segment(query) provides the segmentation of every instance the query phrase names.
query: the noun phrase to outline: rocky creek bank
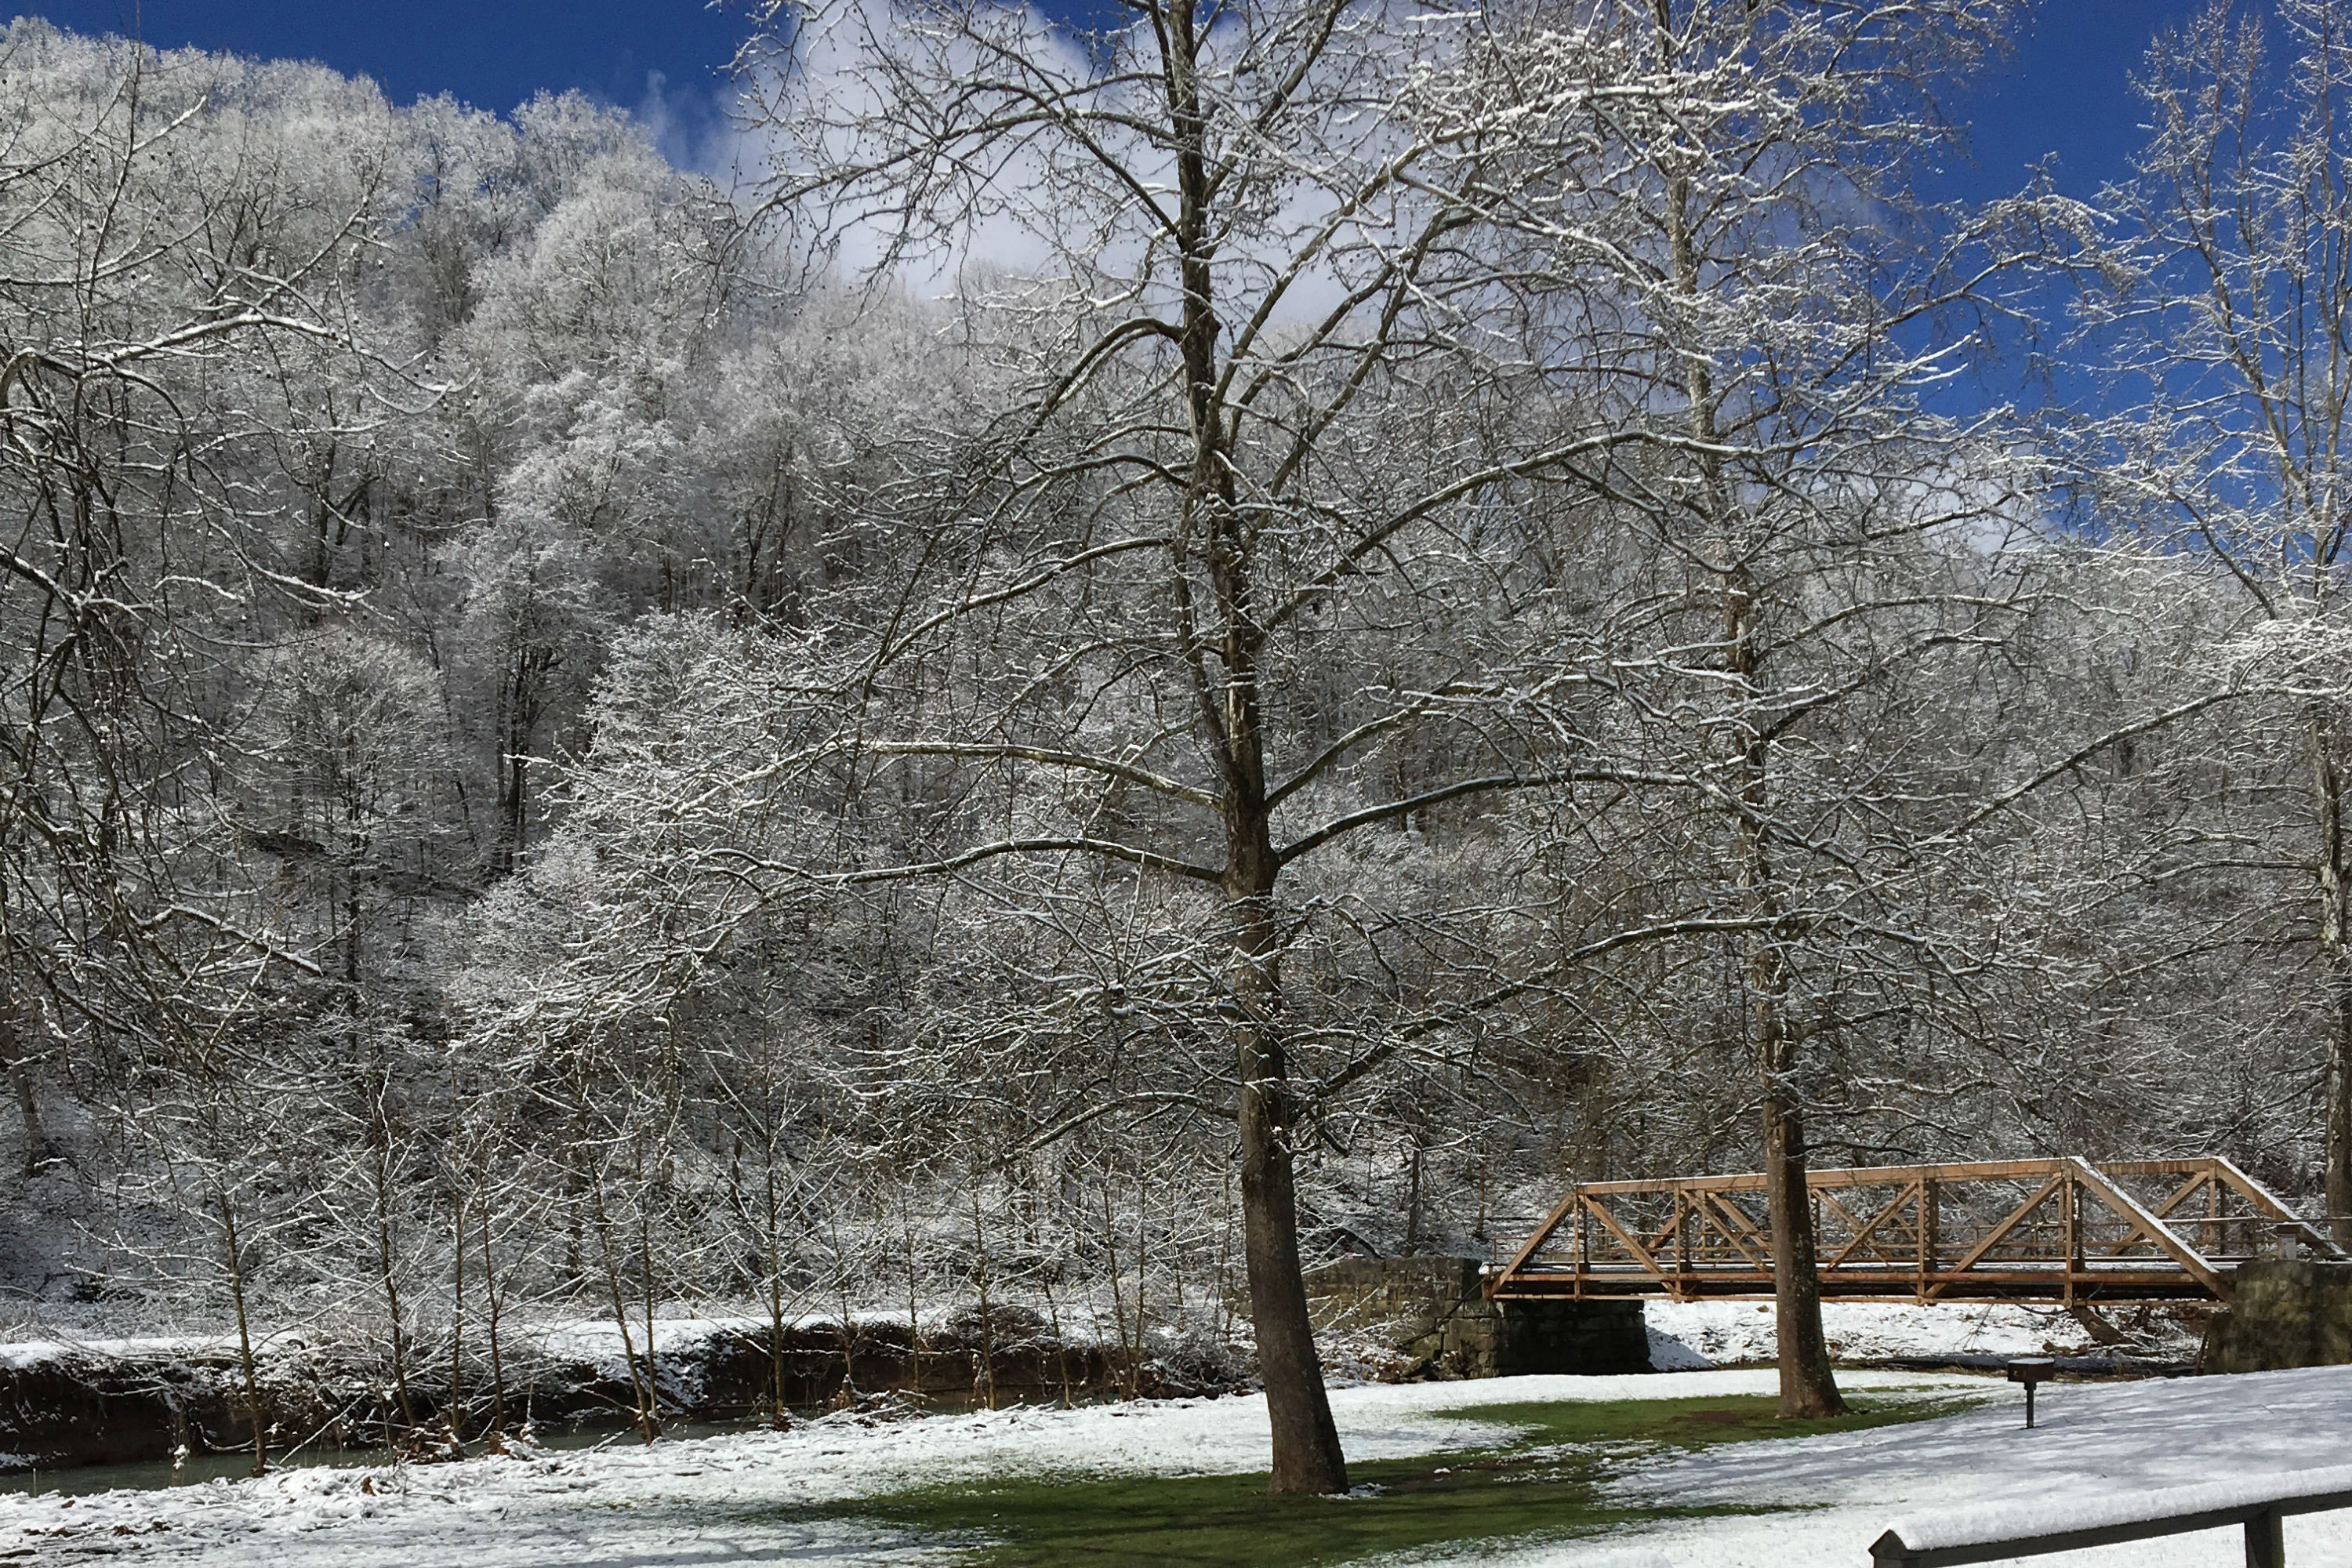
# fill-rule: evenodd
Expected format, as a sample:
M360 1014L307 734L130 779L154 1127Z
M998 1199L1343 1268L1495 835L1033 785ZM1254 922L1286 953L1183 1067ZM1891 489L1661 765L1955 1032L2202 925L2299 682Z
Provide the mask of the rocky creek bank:
M1246 1380L1239 1359L1214 1347L1173 1341L1140 1357L1130 1347L1061 1340L1037 1314L999 1307L984 1330L975 1311L927 1326L917 1345L906 1321L860 1321L846 1344L837 1322L788 1326L779 1344L769 1327L751 1323L665 1324L652 1368L663 1423L717 1423L754 1418L773 1411L780 1382L787 1411L840 1407L877 1393L914 1394L938 1404L1072 1402L1119 1395L1168 1396L1230 1390ZM250 1407L234 1344L115 1341L103 1346L0 1346L0 1472L168 1460L175 1453L227 1453L252 1447ZM425 1448L447 1442L452 1403L448 1367L410 1370L404 1401L383 1359L281 1338L260 1359L261 1416L271 1448ZM539 1428L627 1427L636 1423L637 1393L611 1323L543 1331L506 1352L502 1389L474 1365L458 1394L458 1424L468 1438L528 1422Z

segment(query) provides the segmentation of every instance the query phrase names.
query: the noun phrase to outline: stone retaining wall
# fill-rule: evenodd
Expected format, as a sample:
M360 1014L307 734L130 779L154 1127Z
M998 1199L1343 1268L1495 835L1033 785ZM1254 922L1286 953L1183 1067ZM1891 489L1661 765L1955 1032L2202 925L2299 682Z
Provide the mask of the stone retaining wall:
M2207 1373L2233 1373L2352 1363L2352 1262L2257 1258L2237 1267L2231 1307L2212 1317L2200 1365Z

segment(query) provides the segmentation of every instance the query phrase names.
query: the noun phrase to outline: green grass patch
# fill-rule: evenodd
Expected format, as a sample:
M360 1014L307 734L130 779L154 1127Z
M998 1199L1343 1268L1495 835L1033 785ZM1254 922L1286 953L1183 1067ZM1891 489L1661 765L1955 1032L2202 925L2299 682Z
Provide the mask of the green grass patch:
M790 1513L797 1519L855 1519L970 1545L983 1568L1088 1568L1114 1563L1141 1568L1307 1568L1454 1542L1515 1539L1517 1543L1580 1535L1626 1523L1749 1510L1725 1509L1640 1509L1605 1503L1598 1490L1614 1468L1661 1450L1857 1429L1948 1414L1954 1403L1879 1396L1858 1401L1855 1413L1828 1421L1780 1422L1769 1397L1497 1404L1444 1413L1507 1428L1490 1449L1350 1465L1351 1482L1380 1488L1379 1495L1341 1499L1269 1496L1265 1474L1193 1478L1062 1479L1026 1477L980 1485L919 1489Z

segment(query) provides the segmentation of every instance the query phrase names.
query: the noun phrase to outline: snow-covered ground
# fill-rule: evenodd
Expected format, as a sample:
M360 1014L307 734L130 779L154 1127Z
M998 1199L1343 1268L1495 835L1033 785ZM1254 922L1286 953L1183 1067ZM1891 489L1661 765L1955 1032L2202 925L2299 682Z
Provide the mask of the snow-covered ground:
M136 1548L137 1561L257 1568L331 1563L334 1568L395 1568L462 1563L468 1568L534 1568L791 1562L832 1564L949 1560L953 1551L843 1525L782 1522L767 1516L781 1505L822 1503L928 1485L1014 1474L1205 1474L1262 1471L1269 1461L1263 1398L1252 1396L1054 1409L1021 1408L866 1426L839 1416L793 1430L641 1446L622 1440L598 1450L404 1468L289 1470L258 1480L81 1496L0 1496L0 1559L30 1547L37 1560L66 1562ZM1448 1416L1449 1409L1508 1401L1664 1397L1769 1392L1772 1373L1742 1371L1616 1377L1541 1377L1337 1389L1332 1396L1348 1453L1358 1459L1401 1458L1494 1445L1496 1427ZM1856 1373L1849 1385L1986 1389L1979 1380Z
M1742 1506L1787 1505L1805 1511L1686 1521L1554 1550L1436 1552L1414 1559L1431 1568L1591 1568L1643 1563L1675 1568L1808 1568L1865 1564L1867 1542L1906 1518L1948 1519L1953 1513L2034 1521L2051 1530L2119 1495L2280 1479L2286 1486L2294 1471L2341 1473L2352 1431L2352 1366L2112 1384L2053 1384L2042 1389L2036 1429L2023 1431L2012 1399L1945 1420L1786 1442L1756 1442L1706 1450L1639 1470L1618 1484L1629 1500ZM2243 1533L2233 1528L2025 1561L2060 1568L2242 1568ZM2291 1517L2285 1523L2286 1560L2294 1565L2352 1562L2352 1512Z
M1015 1474L1198 1474L1263 1469L1267 1458L1262 1399L1238 1397L1060 1410L1019 1409L871 1426L841 1417L794 1430L404 1469L316 1469L161 1491L0 1498L0 1561L78 1562L97 1558L217 1567L330 1564L334 1568L554 1568L787 1563L844 1565L952 1562L955 1543L914 1540L853 1524L778 1521L777 1506L836 1501L920 1485ZM2235 1377L2046 1387L2038 1430L2021 1430L2014 1388L1984 1379L1849 1372L1849 1388L1965 1392L1983 1407L1948 1419L1815 1438L1738 1444L1638 1465L1613 1484L1629 1501L1801 1510L1674 1521L1544 1550L1465 1543L1390 1561L1440 1568L1651 1563L1683 1568L1862 1568L1868 1542L1896 1520L1957 1509L2035 1508L2047 1519L2129 1492L2271 1477L2342 1465L2352 1427L2352 1367ZM1351 1457L1398 1458L1491 1445L1496 1429L1448 1415L1461 1406L1515 1401L1712 1396L1769 1392L1774 1374L1759 1369L1614 1378L1542 1377L1338 1389L1333 1400ZM2234 1531L2041 1562L2164 1568L2232 1568L2243 1559ZM2352 1515L2290 1520L2289 1562L2342 1562L2352 1554Z
M1829 1303L1823 1306L1824 1326L1834 1354L1849 1362L1948 1354L2095 1353L2100 1349L2084 1325L2055 1310L1997 1304L1920 1306L1908 1303ZM1676 1370L1770 1362L1775 1354L1773 1310L1768 1302L1656 1300L1644 1305L1658 1369ZM148 1360L193 1355L232 1356L237 1349L233 1335L77 1338L65 1335L0 1342L0 1369L22 1369L56 1359ZM509 1323L509 1347L549 1358L611 1367L613 1376L622 1377L622 1333L611 1319L562 1319ZM675 1312L656 1319L656 1352L667 1358L691 1352L714 1338L765 1335L770 1330L765 1318ZM334 1343L333 1335L296 1331L261 1337L254 1347L264 1360L275 1360ZM905 1311L859 1310L855 1320L862 1325L903 1329ZM786 1320L794 1331L831 1331L835 1319L812 1312ZM946 1327L952 1314L934 1310L923 1315L927 1333ZM2193 1353L2196 1337L2167 1325L2180 1353ZM642 1351L646 1326L632 1320L629 1342Z
M152 1360L194 1355L232 1357L239 1348L233 1333L81 1338L62 1334L0 1342L0 1369L20 1370L59 1359ZM623 1333L610 1317L509 1321L504 1329L509 1349L590 1363L610 1361L617 1371L622 1362ZM771 1330L768 1319L744 1316L709 1316L675 1310L654 1321L655 1349L659 1356L690 1351L715 1338L735 1335L765 1336ZM290 1330L257 1336L254 1347L259 1358L269 1361L337 1342L333 1332ZM810 1312L785 1319L787 1331L831 1331L836 1318ZM859 1311L856 1323L902 1329L908 1320L899 1312ZM641 1352L645 1346L646 1325L633 1317L628 1326L629 1344ZM927 1331L935 1331L950 1319L946 1311L932 1311L922 1318Z
M152 1360L194 1355L236 1353L236 1340L220 1336L148 1336L133 1338L97 1338L86 1340L37 1339L0 1342L0 1370L21 1371L47 1363L72 1358Z
M2085 1326L2060 1310L2006 1304L1920 1306L1907 1303L1829 1302L1822 1306L1824 1330L1834 1357L1853 1362L1946 1355L2092 1354L2101 1351ZM1654 1363L1662 1370L1769 1362L1775 1357L1773 1308L1767 1302L1710 1300L1688 1302L1652 1301L1644 1304ZM2196 1353L2197 1336L2174 1321L2159 1319L2134 1336L2138 1352L2159 1352L2188 1359Z

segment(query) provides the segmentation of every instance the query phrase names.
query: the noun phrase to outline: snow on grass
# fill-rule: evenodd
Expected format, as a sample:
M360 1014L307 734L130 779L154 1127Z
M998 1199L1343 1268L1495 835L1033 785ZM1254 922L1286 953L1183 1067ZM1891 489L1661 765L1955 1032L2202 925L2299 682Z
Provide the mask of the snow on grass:
M780 1510L928 1487L1026 1476L1190 1476L1254 1472L1267 1464L1263 1400L1254 1396L1055 1410L1025 1407L870 1426L838 1417L793 1430L403 1469L315 1469L167 1490L0 1498L0 1559L66 1563L102 1556L205 1568L462 1564L467 1568L609 1568L762 1563L923 1564L952 1561L959 1543L856 1521L778 1518ZM1981 1406L1948 1418L1789 1440L1735 1443L1630 1464L1609 1489L1623 1504L1780 1510L1662 1521L1549 1549L1469 1542L1393 1558L1428 1567L1864 1568L1869 1542L1903 1518L2042 1528L2154 1506L2137 1495L2182 1489L2325 1486L2340 1478L2352 1426L2352 1367L2226 1377L2043 1387L2039 1429L2022 1430L2020 1390L1986 1379L1848 1372L1846 1387L1962 1393ZM1494 1446L1497 1429L1451 1414L1465 1407L1526 1402L1734 1396L1771 1393L1776 1374L1759 1369L1610 1378L1536 1377L1335 1390L1332 1401L1351 1458L1402 1458ZM2227 1530L2044 1560L2055 1568L2237 1568L2242 1537ZM2288 1520L2289 1562L2352 1562L2352 1512Z
M620 1568L621 1564L920 1563L952 1549L851 1523L777 1520L776 1510L1014 1475L1196 1475L1253 1473L1269 1463L1264 1398L1255 1395L1059 1409L1027 1407L869 1426L837 1417L787 1431L668 1442L429 1467L288 1470L260 1479L142 1491L0 1497L0 1558L29 1548L37 1561L70 1562L131 1548L140 1562L268 1567L317 1563L352 1568L461 1563L469 1568ZM1365 1461L1493 1447L1497 1427L1448 1415L1453 1409L1516 1402L1707 1397L1769 1394L1776 1381L1769 1370L1607 1377L1536 1377L1335 1389L1332 1401L1349 1455ZM1850 1386L1988 1390L1981 1380L1856 1373Z
M1632 1531L1590 1543L1513 1552L1429 1553L1415 1560L1431 1567L1589 1568L1611 1552L1647 1552L1677 1568L1863 1568L1871 1541L1905 1516L1935 1515L1937 1529L2048 1530L2154 1506L2136 1494L2182 1489L2176 1500L2189 1508L2210 1488L2237 1493L2270 1486L2324 1489L2339 1478L2352 1424L2352 1366L2234 1376L2042 1387L2037 1429L2024 1431L2015 1395L1952 1418L1795 1440L1723 1446L1642 1468L1616 1482L1615 1492L1632 1504L1802 1508L1804 1512L1691 1520ZM2235 1528L2026 1561L2059 1568L2241 1568L2243 1535ZM2287 1561L2297 1563L2352 1562L2352 1512L2293 1517L2286 1521Z

